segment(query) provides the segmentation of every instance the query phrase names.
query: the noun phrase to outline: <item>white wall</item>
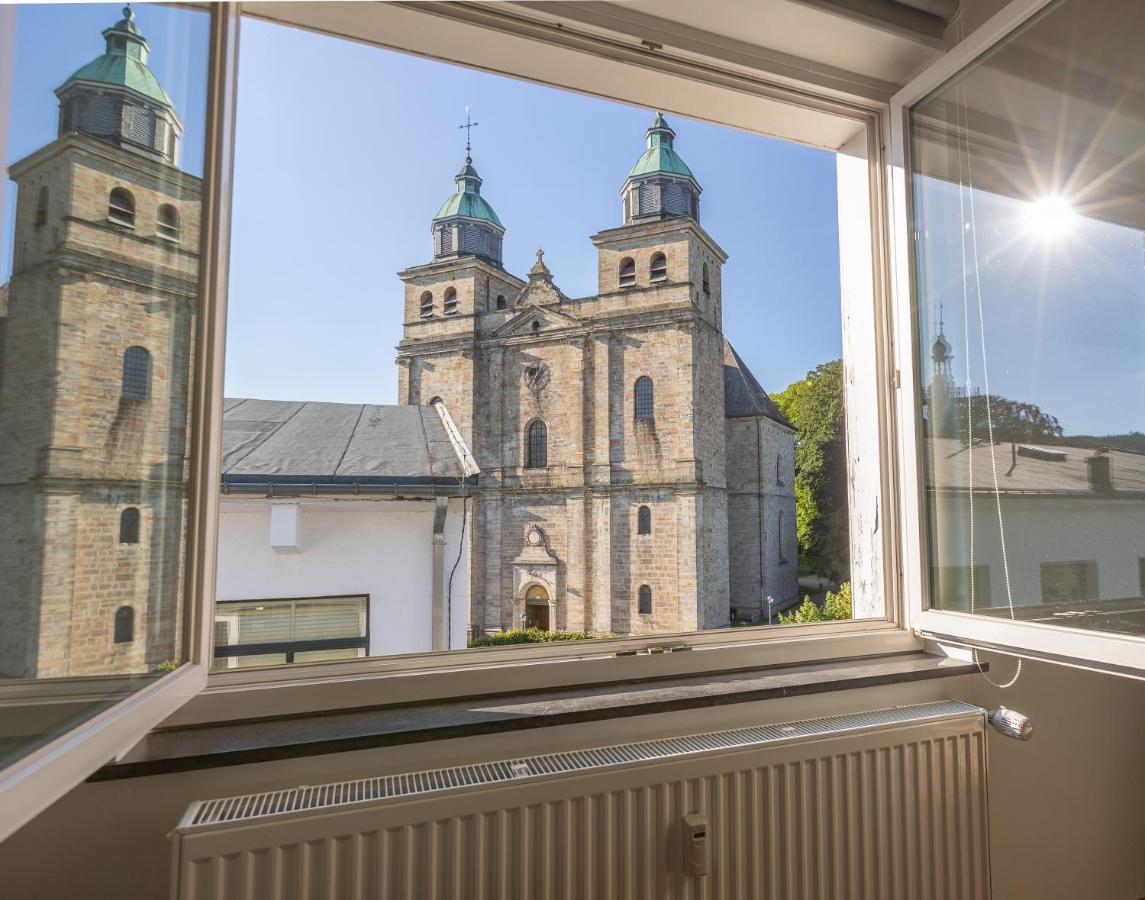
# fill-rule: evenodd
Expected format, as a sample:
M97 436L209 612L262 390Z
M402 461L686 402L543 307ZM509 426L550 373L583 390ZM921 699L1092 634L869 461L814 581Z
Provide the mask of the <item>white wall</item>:
M1145 557L1145 504L1138 500L1100 499L1088 496L1003 495L1002 517L1014 604L1041 603L1041 563L1097 560L1098 596L1103 599L1140 597L1139 560ZM989 566L991 604L998 607L1007 604L996 505L992 497L975 497L975 566ZM964 496L944 496L940 504L936 542L944 554L935 561L945 565L967 565L970 551L965 544L967 513Z
M291 501L299 504L298 552L275 551L270 544L270 501L223 499L220 512L217 593L219 601L358 594L369 595L370 655L431 651L433 535L434 501L382 499ZM462 500L450 500L446 518L443 584L448 586L450 572L461 551L462 559L453 576L452 647L465 647L468 613L468 548L459 546Z

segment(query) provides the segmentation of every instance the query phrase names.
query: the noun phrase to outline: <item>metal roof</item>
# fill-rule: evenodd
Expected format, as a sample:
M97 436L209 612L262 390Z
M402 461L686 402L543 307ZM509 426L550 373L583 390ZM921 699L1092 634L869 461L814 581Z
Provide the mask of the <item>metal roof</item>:
M941 490L964 490L969 481L970 453L973 454L974 490L993 492L993 470L997 469L1000 492L1005 493L1090 495L1095 496L1115 496L1118 492L1134 494L1145 492L1145 454L1110 449L1104 453L1109 459L1112 492L1095 492L1090 484L1087 460L1098 452L1094 448L1067 444L1037 445L1006 442L991 445L979 442L970 450L957 438L933 438L928 441L928 484Z
M174 104L146 64L149 47L134 22L134 13L128 6L124 11L124 18L102 33L108 43L105 53L73 73L57 93L74 81L92 82L128 89L173 109ZM117 38L123 39L123 46L118 48L114 46Z
M628 179L663 173L689 178L695 183L695 178L691 171L673 147L673 141L675 134L661 114L658 114L653 124L646 132L647 148L628 174Z
M724 339L724 366L725 418L734 418L762 416L771 419L787 428L794 428L755 378L729 342Z
M222 470L224 485L272 484L349 486L358 485L460 485L473 481L465 475L464 463L436 409L428 406L355 404L229 398L224 401Z
M456 193L445 202L434 217L434 221L456 216L485 220L504 230L502 223L490 204L480 194L481 180L472 164L471 159L467 157L465 164L456 177Z

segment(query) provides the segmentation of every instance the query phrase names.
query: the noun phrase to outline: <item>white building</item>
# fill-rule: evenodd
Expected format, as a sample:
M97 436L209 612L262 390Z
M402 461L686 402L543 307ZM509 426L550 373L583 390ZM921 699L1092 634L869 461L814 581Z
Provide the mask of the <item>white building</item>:
M468 616L468 495L478 471L443 406L394 406L228 399L224 411L222 500L219 525L215 665L228 667L406 653L465 647Z
M970 533L973 537L974 603L979 610L994 607L1004 616L1008 612L1006 571L1018 618L1061 622L1064 615L1070 624L1104 630L1119 617L1140 616L1145 587L1145 454L1071 445L975 444L971 452L956 438L932 438L929 489L934 494L935 542L940 551L933 574L943 607L969 609ZM968 527L973 502L974 529ZM994 472L999 480L995 499Z

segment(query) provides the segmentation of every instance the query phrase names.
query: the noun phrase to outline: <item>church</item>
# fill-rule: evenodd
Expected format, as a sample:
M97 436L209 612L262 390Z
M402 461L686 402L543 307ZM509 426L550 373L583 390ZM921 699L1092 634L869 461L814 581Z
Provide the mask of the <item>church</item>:
M683 632L768 620L770 598L779 609L799 593L794 486L794 430L723 335L722 271L728 256L700 223L700 183L674 147L675 132L659 113L645 133L646 147L621 185L622 224L591 236L598 251L598 293L581 298L566 297L540 251L524 279L504 269L502 249L506 228L482 192L482 181L469 155L456 177L456 190L432 219L433 260L398 273L404 285L404 336L397 349L400 404L445 404L481 470L469 513L471 636L520 627L622 634Z

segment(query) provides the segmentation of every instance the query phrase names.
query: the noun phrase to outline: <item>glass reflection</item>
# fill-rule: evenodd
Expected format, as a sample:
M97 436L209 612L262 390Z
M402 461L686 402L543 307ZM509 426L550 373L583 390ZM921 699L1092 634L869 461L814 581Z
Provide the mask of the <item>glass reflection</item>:
M69 727L183 661L181 598L184 557L188 401L197 306L202 150L209 17L201 12L144 7L46 5L19 7L4 20L16 33L10 60L10 118L2 132L7 173L0 244L0 678L36 680L6 691L0 714L0 739L13 756ZM48 717L36 705L54 689L37 680L107 675L74 702L57 703Z
M940 607L1135 635L1145 632L1145 245L1141 229L1145 224L1145 96L1135 87L1145 75L1145 63L1132 36L1145 27L1145 10L1125 0L1076 1L1056 4L1001 48L921 102L911 112L917 277L922 347L923 409L933 605Z

